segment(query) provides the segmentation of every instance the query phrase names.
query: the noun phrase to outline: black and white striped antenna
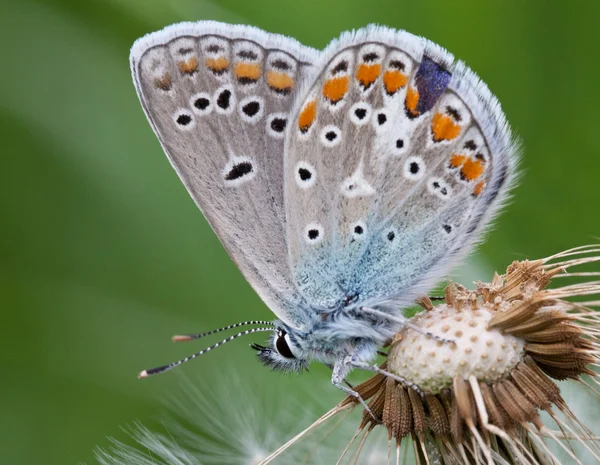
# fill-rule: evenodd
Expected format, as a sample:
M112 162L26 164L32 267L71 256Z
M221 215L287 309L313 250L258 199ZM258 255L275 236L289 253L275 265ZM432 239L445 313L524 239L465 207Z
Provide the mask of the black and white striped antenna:
M239 327L249 325L269 325L272 327L274 326L272 322L268 321L258 320L247 321L233 324L220 328L203 333L182 335L176 335L172 337L173 342L177 342L188 341L197 339L220 332Z
M257 332L273 331L273 326L249 329L231 336L215 344L185 358L172 363L140 372L137 378L145 378L150 376L168 371L184 363L189 361L214 349L239 337ZM214 330L214 332L218 332L220 330Z

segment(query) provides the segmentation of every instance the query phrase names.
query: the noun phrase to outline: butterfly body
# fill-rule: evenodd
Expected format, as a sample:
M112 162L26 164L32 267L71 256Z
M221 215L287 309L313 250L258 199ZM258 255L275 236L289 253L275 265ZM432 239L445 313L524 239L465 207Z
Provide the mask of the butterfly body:
M175 170L232 257L255 290L277 316L269 347L254 345L262 362L279 369L301 370L313 359L334 367L334 384L339 386L350 367L363 367L404 323L402 311L424 296L472 247L501 206L515 177L516 149L498 102L476 75L439 46L408 33L373 25L341 36L321 52L302 45L292 39L247 27L208 22L178 24L138 40L131 51L131 68L140 101L149 120Z

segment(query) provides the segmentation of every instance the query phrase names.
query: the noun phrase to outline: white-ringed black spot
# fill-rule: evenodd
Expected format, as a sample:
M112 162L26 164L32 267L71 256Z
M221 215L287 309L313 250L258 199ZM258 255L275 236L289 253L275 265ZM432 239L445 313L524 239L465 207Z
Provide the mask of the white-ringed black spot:
M371 118L372 124L378 134L382 134L382 133L386 132L391 125L391 121L392 121L390 113L388 109L384 107L374 110L372 120Z
M232 186L236 186L252 179L256 174L256 168L251 158L246 156L242 156L240 157L234 157L227 163L222 172L223 177L227 185Z
M174 112L172 118L174 123L178 129L185 131L189 131L193 129L196 125L196 121L191 111L185 108L180 108Z
M192 122L192 118L190 115L186 114L179 114L176 120L177 124L178 124L182 126L187 126Z
M312 245L319 243L323 239L323 235L324 231L322 226L316 223L311 223L306 226L304 231L305 237L306 242Z
M322 130L320 134L320 139L322 144L327 147L332 147L337 145L341 140L341 132L339 128L330 124L329 126L325 126Z
M257 101L251 101L242 106L242 110L247 116L252 117L256 115L259 111L261 107L260 108L260 103Z
M298 172L299 178L300 176L301 181L305 182L310 180L312 176L312 174L308 169L304 168L299 168Z
M295 178L298 186L303 189L306 189L310 187L315 184L316 178L316 172L314 167L308 163L300 160L296 166Z
M356 240L363 240L365 236L366 232L366 226L364 222L362 221L358 221L351 226L351 233L352 237L351 242L355 241Z
M218 107L224 110L226 110L229 108L231 101L232 92L228 89L223 89L219 94L217 98L217 103Z
M225 178L228 181L232 181L240 178L252 172L253 170L253 165L249 162L240 162L242 163L235 164L226 175Z
M349 116L351 120L355 125L362 126L368 122L371 114L371 108L369 104L365 102L357 102L350 108L349 112Z
M272 130L278 133L282 133L285 129L287 124L287 120L284 118L273 118L271 121L270 126Z
M425 172L425 166L423 161L421 157L415 156L410 156L406 161L404 167L404 176L411 180L417 180L422 178Z
M266 126L266 130L268 135L273 138L278 139L283 139L287 125L287 114L283 113L272 113L267 117Z
M386 235L387 240L391 242L394 240L396 235L394 231L389 231Z
M396 148L398 149L402 149L404 146L404 140L400 138L396 140Z
M194 101L194 107L201 111L206 110L210 104L210 101L205 97L200 97Z
M445 224L442 226L446 233L449 234L452 232L452 226L448 224Z

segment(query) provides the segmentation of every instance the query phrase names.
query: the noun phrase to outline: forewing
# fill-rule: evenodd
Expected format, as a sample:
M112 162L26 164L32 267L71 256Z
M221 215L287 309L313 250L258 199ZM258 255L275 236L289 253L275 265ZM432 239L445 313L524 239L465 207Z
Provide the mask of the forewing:
M496 99L470 70L436 45L407 33L378 27L370 27L343 36L324 52L318 68L322 71L298 98L286 143L285 191L290 263L299 289L311 304L324 310L350 305L372 305L390 302L404 306L429 290L469 248L505 197L513 175L516 158L508 127Z
M254 28L209 22L178 24L138 40L131 50L131 66L136 89L144 110L170 161L189 192L246 278L275 314L292 326L303 326L305 303L290 278L288 265L285 220L283 205L283 141L292 103L298 88L311 68L318 52L285 37L269 34Z

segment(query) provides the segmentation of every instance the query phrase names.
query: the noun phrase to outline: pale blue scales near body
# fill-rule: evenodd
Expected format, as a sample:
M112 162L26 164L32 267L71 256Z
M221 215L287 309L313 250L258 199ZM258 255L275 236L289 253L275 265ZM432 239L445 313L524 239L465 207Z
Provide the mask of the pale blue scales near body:
M378 351L406 322L402 311L424 297L473 247L505 201L515 178L518 150L497 99L470 69L436 44L407 32L374 25L343 34L322 51L304 46L293 39L247 26L202 21L176 24L137 40L131 51L131 71L142 107L173 167L242 273L279 320L273 322L247 321L202 334L178 336L174 340L188 340L241 326L256 325L185 359L141 373L141 377L165 371L240 336L260 331L272 331L268 347L252 344L262 362L276 369L301 371L314 359L333 367L332 382L351 395L357 394L341 383L354 366L391 375L370 364Z

